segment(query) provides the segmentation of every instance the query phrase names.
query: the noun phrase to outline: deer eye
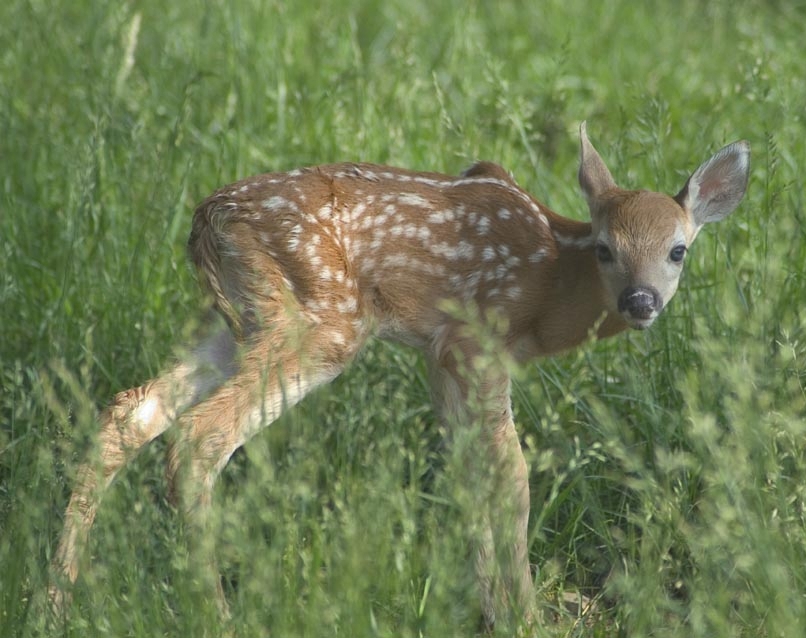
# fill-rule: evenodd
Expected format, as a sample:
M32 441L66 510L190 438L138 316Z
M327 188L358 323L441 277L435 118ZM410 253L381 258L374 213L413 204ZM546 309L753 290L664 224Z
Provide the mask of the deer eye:
M597 243L595 247L595 253L597 260L601 263L611 263L613 260L613 255L611 251L608 246L603 243Z
M686 246L682 245L678 245L673 248L670 253L669 257L672 262L677 263L681 263L683 260L687 251Z

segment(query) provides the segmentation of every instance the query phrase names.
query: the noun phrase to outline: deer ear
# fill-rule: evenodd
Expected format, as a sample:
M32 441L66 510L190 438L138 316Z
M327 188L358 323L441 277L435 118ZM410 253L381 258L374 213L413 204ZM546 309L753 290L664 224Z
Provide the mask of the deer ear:
M726 146L701 165L690 177L675 199L685 210L689 211L698 226L723 219L737 207L745 193L749 176L750 145L745 141L739 141Z
M617 188L610 172L602 159L589 140L586 131L586 122L583 121L580 126L580 164L578 173L579 185L592 211L596 199L605 192Z

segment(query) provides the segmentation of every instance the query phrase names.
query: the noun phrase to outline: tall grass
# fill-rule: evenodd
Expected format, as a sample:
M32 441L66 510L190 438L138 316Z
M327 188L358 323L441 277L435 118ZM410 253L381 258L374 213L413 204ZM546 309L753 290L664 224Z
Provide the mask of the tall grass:
M215 187L248 174L343 159L383 162L456 173L477 157L499 161L546 204L571 217L585 216L575 183L577 123L587 118L592 138L622 185L676 191L696 165L722 144L743 137L753 145L753 172L746 201L730 219L703 232L689 258L681 292L651 332L622 336L518 371L514 408L530 462L533 503L531 547L546 636L806 636L806 452L806 250L803 166L806 161L802 30L806 9L802 2L442 2L357 0L333 3L229 2L48 3L29 0L0 8L0 635L47 636L40 603L71 480L93 434L95 411L117 391L156 374L195 324L202 302L183 254L192 206ZM445 479L452 463L434 424L421 360L406 348L375 344L333 385L318 392L240 452L223 475L216 499L214 532L234 619L226 626L196 584L199 576L178 519L165 501L160 443L151 446L116 483L101 507L71 611L56 636L242 635L473 636L479 615L456 485ZM595 601L583 619L565 610L556 600L574 589Z

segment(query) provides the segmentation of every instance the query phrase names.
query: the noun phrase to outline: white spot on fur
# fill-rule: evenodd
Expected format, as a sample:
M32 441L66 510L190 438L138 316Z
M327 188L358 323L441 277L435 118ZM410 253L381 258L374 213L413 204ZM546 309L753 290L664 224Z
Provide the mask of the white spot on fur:
M354 222L358 220L362 216L366 210L367 206L366 202L360 202L354 207L350 213L349 218L349 222ZM364 222L368 221L365 218Z
M341 346L346 345L346 340L344 336L341 332L335 331L331 331L330 335L331 337L331 341L334 345Z
M450 260L455 260L458 256L458 248L445 242L440 242L428 246L430 252L436 255L444 257Z
M475 295L476 292L481 279L481 272L477 271L472 273L467 277L466 282L467 290L470 295L471 296Z
M453 216L452 211L446 210L432 212L428 217L428 222L435 224L442 224L453 220Z
M431 208L432 206L428 200L421 196L415 193L403 193L398 198L399 203L405 205L414 206L422 208Z
M297 224L289 232L289 236L287 244L288 248L291 252L296 252L299 246L302 229L301 225Z
M463 259L472 259L474 255L474 249L473 245L466 241L463 240L458 243L456 254L458 258Z
M394 254L384 257L383 262L383 266L394 268L399 267L404 268L410 265L411 261L407 255L400 253Z
M296 209L297 207L289 200L281 196L272 196L262 202L262 205L265 210L272 212L277 212L287 208Z
M158 408L158 401L154 397L150 397L137 408L135 414L135 418L142 426L149 426Z
M522 293L522 289L518 286L513 286L508 288L505 294L509 299L515 300L520 297Z
M345 314L354 313L357 309L357 301L355 297L349 297L344 300L337 303L337 310L341 313Z
M292 292L296 289L292 281L287 278L288 277L283 276L281 280L282 280L283 285L290 291Z
M426 262L418 262L422 271L430 275L440 277L444 277L446 273L446 267L440 263Z
M305 305L315 312L318 313L329 311L331 308L330 304L326 301L321 299L309 302L309 303ZM317 316L317 323L321 323L321 322Z

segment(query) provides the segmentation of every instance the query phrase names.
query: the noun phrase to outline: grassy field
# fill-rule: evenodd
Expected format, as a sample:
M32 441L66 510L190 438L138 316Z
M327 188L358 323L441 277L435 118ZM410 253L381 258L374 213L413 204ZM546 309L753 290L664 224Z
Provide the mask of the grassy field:
M806 633L806 185L800 171L806 163L805 3L798 1L425 2L420 0L344 0L340 2L49 2L21 0L0 8L0 636L374 636L473 636L480 615L459 511L460 488L441 478L452 460L439 444L421 360L407 348L374 343L340 380L315 394L240 452L224 472L217 494L214 532L234 619L226 626L199 587L181 522L166 503L161 442L154 443L117 481L102 506L68 620L47 631L41 602L71 482L91 439L96 413L115 392L156 375L195 324L203 303L184 253L192 210L213 188L250 174L342 159L392 163L418 169L458 172L478 157L498 161L547 206L580 219L587 211L576 185L577 127L581 119L621 185L676 192L696 165L725 143L745 137L754 147L749 194L733 217L703 232L690 256L679 295L651 331L618 337L518 371L514 409L531 468L532 516L530 547L543 614L538 636L803 637ZM582 616L557 604L564 592L580 592L594 603Z

